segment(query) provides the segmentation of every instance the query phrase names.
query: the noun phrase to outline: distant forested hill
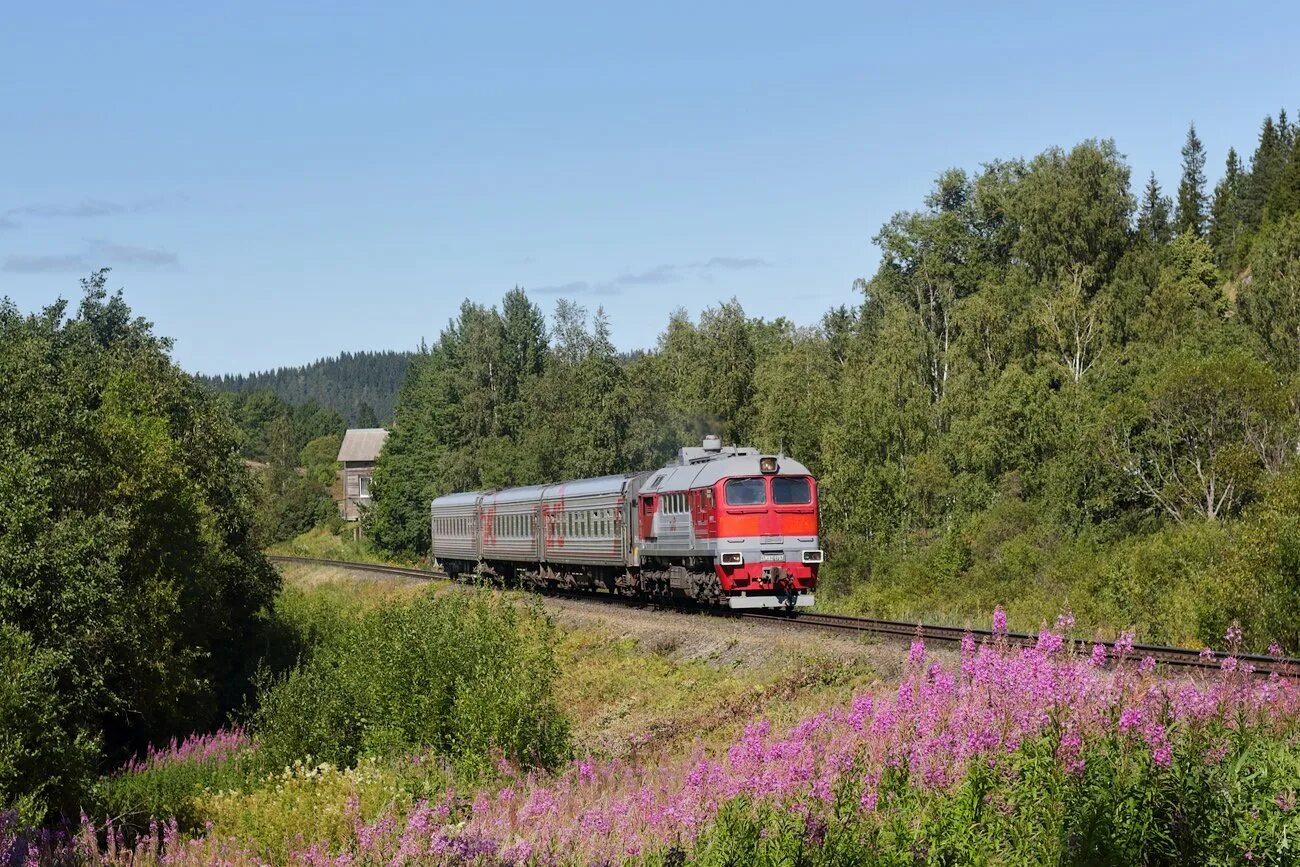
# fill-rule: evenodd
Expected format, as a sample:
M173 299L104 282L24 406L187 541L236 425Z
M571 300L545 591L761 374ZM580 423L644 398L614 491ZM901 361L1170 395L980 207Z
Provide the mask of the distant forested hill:
M299 406L313 400L339 414L350 427L391 424L397 392L403 383L412 353L393 351L344 353L336 357L321 359L303 366L281 368L244 375L200 376L200 380L219 390L243 394L269 390L288 405Z

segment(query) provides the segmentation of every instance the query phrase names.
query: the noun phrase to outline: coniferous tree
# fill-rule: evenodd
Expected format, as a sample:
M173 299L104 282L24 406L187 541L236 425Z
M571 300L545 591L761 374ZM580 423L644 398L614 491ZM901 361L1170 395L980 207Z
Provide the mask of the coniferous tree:
M1230 148L1227 157L1224 176L1216 185L1211 206L1209 227L1207 239L1213 251L1216 264L1221 268L1228 268L1234 260L1242 233L1241 202L1243 179L1242 167L1235 148Z
M1172 231L1170 219L1171 200L1163 194L1153 171L1144 190L1137 224L1139 236L1149 243L1158 244L1169 243Z
M1205 166L1205 150L1196 132L1194 124L1190 124L1182 152L1182 177L1179 187L1175 227L1178 233L1190 232L1198 237L1204 236L1206 223Z
M1285 167L1280 173L1270 193L1265 206L1265 223L1272 223L1285 219L1300 210L1300 149L1292 146L1290 150L1290 157Z
M1243 220L1248 230L1255 232L1262 225L1265 207L1275 184L1285 167L1288 156L1277 126L1271 116L1267 116L1262 125L1256 149L1252 159L1249 180L1244 184L1243 205Z
M368 402L362 402L359 409L355 425L359 428L376 428L380 426L377 416L373 407Z

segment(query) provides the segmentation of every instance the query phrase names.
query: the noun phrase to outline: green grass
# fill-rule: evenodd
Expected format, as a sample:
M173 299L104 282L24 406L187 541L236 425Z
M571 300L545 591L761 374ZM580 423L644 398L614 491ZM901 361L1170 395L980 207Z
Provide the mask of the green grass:
M267 552L274 555L305 557L346 561L420 567L428 564L418 558L396 559L373 548L365 538L353 536L357 526L353 524L335 524L315 527L292 539L269 546Z

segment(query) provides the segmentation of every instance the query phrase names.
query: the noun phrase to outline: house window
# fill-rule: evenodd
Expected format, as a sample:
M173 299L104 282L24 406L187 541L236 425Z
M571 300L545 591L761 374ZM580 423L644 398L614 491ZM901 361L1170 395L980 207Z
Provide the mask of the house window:
M357 479L359 488L358 493L359 498L370 498L370 476L358 476Z

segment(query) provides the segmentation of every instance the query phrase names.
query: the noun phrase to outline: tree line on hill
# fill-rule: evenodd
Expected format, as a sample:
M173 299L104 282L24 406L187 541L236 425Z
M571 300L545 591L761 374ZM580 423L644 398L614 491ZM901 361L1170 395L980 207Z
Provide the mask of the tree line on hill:
M1126 161L1109 139L942 173L920 208L898 213L874 236L883 256L874 277L858 281L861 303L828 311L816 327L748 317L736 299L706 310L697 320L675 311L653 349L621 356L611 344L606 316L561 300L550 324L520 288L510 291L498 309L467 301L436 342L415 354L395 407L395 426L376 471L367 528L375 545L401 554L427 553L427 503L438 494L651 468L705 433L798 456L821 480L826 590L847 605L898 617L972 618L1013 599L1026 622L1071 605L1085 623L1136 627L1154 640L1214 642L1235 619L1253 643L1300 642L1300 559L1295 550L1300 480L1294 466L1300 432L1300 166L1295 126L1283 114L1266 119L1249 162L1230 150L1222 180L1208 189L1205 152L1194 127L1188 130L1175 201L1152 175L1136 197Z
M244 395L267 391L291 407L315 403L337 414L350 427L377 427L391 422L396 394L405 376L411 353L402 351L341 352L337 357L323 358L309 364L245 374L229 374L217 376L198 376L200 380L218 390Z

